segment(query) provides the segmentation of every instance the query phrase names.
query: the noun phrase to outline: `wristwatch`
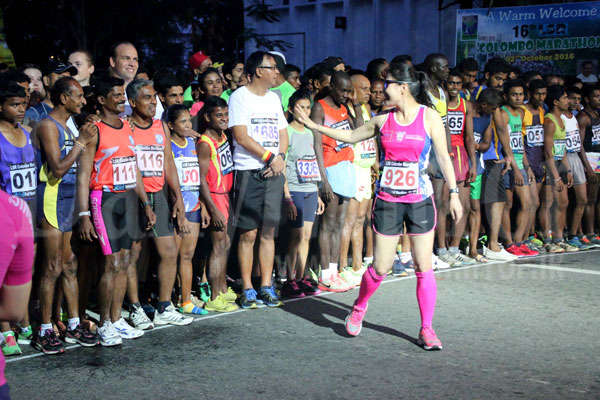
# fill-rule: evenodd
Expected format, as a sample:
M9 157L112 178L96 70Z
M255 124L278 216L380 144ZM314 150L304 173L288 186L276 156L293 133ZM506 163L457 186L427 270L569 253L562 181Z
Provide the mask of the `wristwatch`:
M151 206L151 202L149 201L144 201L146 202L142 202L140 205L142 209L146 207L147 206Z
M282 152L278 153L278 155L280 155L285 162L286 158L286 154Z
M459 194L459 192L460 192L458 187L451 189L449 189L449 193L451 194L454 193Z

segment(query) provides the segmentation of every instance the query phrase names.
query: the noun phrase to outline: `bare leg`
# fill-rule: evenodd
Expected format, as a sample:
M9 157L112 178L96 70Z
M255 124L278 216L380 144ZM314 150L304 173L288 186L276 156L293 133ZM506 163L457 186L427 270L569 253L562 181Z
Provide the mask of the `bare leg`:
M340 256L339 267L342 271L348 264L348 254L350 242L355 226L357 222L357 218L359 209L359 203L355 198L350 199L346 214L345 221L342 228L340 243ZM353 265L355 265L354 253L353 251ZM362 256L362 248L361 250L361 258Z
M261 276L261 286L271 286L272 282L272 276L275 250L274 247L274 237L275 227L265 227L263 226L260 231L259 254L259 260Z
M154 239L160 259L158 266L159 292L159 301L164 302L171 301L171 296L177 272L177 248L174 236L166 236L164 237L158 237Z
M53 301L56 283L58 278L62 272L63 266L63 234L59 230L54 228L44 219L41 225L43 239L42 244L45 256L45 261L42 267L39 292L41 311L41 323L46 324L50 324L51 322Z
M358 271L362 266L363 243L364 223L367 212L368 214L369 199L360 201L358 208L358 212L352 233L351 244L352 242L352 255L353 263L352 267L354 271Z
M252 288L251 276L252 272L254 253L254 245L257 235L257 228L252 230L242 230L239 240L238 247L238 260L240 268L241 277L243 282L243 288L248 289Z
M212 240L212 247L208 265L209 269L209 277L210 285L212 289L211 294L211 300L214 301L219 294L227 292L226 277L227 258L229 253L230 242L226 227L221 231L211 230L210 232Z
M192 229L190 233L183 236L177 235L175 236L176 240L181 241L181 244L177 246L179 255L179 275L181 283L181 303L184 304L191 300L191 293L193 273L192 259L193 259L197 244L200 227L200 223L190 223Z

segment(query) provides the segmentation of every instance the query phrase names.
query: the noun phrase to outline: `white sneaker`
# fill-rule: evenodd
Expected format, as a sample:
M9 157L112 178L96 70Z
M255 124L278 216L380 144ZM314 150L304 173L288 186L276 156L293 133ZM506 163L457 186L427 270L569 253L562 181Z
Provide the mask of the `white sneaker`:
M355 287L351 283L347 281L337 273L329 279L319 279L318 289L333 292L345 292Z
M462 262L458 261L453 255L448 252L445 253L445 254L438 256L438 259L445 263L449 264L451 268L452 267L455 267L462 266Z
M144 335L144 331L140 329L135 328L130 325L121 317L119 320L113 323L114 328L122 339L135 339L140 337Z
M155 312L154 321L153 321L155 325L164 325L169 324L181 326L190 324L194 321L194 317L187 317L177 311L173 305L174 304L170 304L163 313L159 313L158 310Z
M97 331L98 337L99 335L101 345L109 347L110 346L116 346L122 344L122 339L110 321L105 321L103 327L98 327Z
M464 265L471 265L476 264L476 260L460 252L451 255L456 260L460 262Z
M483 248L483 254L488 260L503 261L513 261L518 259L518 256L516 256L507 252L504 248L501 248L500 251L496 252L491 250L485 246Z
M133 304L130 309L130 314L129 318L132 325L136 328L140 330L149 330L154 328L152 321L148 317L144 311L142 307L137 307Z
M340 274L343 280L344 280L352 286L357 287L355 286L360 286L362 280L362 276L366 270L362 268L358 271L354 271L351 267L346 267Z
M451 267L450 264L447 263L440 259L434 254L432 254L432 267L434 270L441 269L447 269Z

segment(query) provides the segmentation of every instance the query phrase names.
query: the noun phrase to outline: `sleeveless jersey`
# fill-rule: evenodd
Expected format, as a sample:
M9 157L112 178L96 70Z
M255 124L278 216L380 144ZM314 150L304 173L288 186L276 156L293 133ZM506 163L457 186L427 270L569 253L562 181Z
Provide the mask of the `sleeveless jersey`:
M481 141L486 130L489 126L491 122L491 115L484 115L479 117L473 117L473 126L474 140L478 145ZM484 171L483 154L479 151L476 152L477 168L477 175L482 174Z
M600 153L600 116L597 112L597 118L592 118L592 115L585 110L582 111L589 116L590 122L587 127L585 137L583 142L583 146L586 153L589 152Z
M59 185L75 185L76 180L77 162L74 162L70 169L60 178L54 177L47 162L43 145L42 144L40 154L41 168L39 174L40 182L47 182L50 186ZM74 145L75 138L73 134L69 129L64 127L49 115L48 115L43 119L49 119L54 123L58 130L58 146L60 150L60 158L63 160L72 149Z
M178 174L180 187L185 207L185 212L192 212L200 209L199 199L200 193L200 173L199 166L195 144L193 138L186 138L186 144L183 148L171 139L172 156L173 155L176 168Z
M428 91L427 93L429 98L433 105L440 115L442 119L445 128L447 125L447 116L448 112L447 101L445 94L442 88L438 86L437 88L438 90L439 98L437 98Z
M511 113L505 105L501 108L508 114L509 120L508 124L509 140L510 146L517 165L519 169L523 169L523 153L524 153L522 120L518 112L516 116Z
M464 136L464 130L466 119L466 101L459 96L458 99L458 104L455 108L451 108L448 104L447 112L447 116L448 126L450 131L451 137L450 136L452 149L457 146L465 147Z
M377 155L376 151L375 142L375 138L370 138L363 141L353 144L354 160L354 164L360 167L365 168L371 168L375 163ZM361 109L363 118L365 124L371 119L365 105L361 105Z
M136 127L133 133L137 163L142 175L145 191L150 193L154 193L162 190L165 181L164 170L164 150L166 137L161 120L154 119L151 125L146 128Z
M90 180L90 190L101 190L107 192L122 192L136 188L137 183L136 158L134 150L135 146L134 139L130 128L121 121L121 126L118 128L103 122L94 123L98 129L98 143L96 152L94 158L93 167Z
M424 200L432 195L433 189L429 176L426 171L429 161L429 156L432 145L431 137L425 128L425 115L426 107L421 105L414 120L406 126L398 123L393 112L388 113L385 121L380 130L380 136L381 150L383 155L382 172L376 186L376 195L383 200L391 202L414 203Z
M551 120L555 124L555 129L553 137L554 141L553 146L553 150L554 160L559 161L564 157L566 150L566 130L563 126L562 129L555 117L552 113L548 113L545 117Z
M571 115L571 117L567 117L564 113L561 117L564 123L566 134L566 148L568 153L575 153L581 151L581 140L580 136L579 127L575 115Z
M544 111L542 107L539 107L537 115L533 115L529 109L525 106L521 106L524 111L523 126L523 131L526 141L526 149L528 150L532 148L543 148L544 142L544 134L543 130L544 116Z
M36 195L37 179L37 172L34 149L31 143L30 133L26 131L23 127L19 125L26 138L26 144L22 147L18 147L9 142L0 131L0 188L7 193L22 198L27 201L34 199Z
M342 161L353 161L354 156L351 144L333 139L322 134L323 154L324 166L329 167L337 164ZM348 109L342 104L339 109L335 109L330 106L323 99L319 100L324 112L324 126L330 127L334 129L339 129L350 130L350 126L348 120Z
M225 134L221 140L217 141L204 133L198 141L203 142L207 144L211 150L209 167L206 179L209 189L211 193L226 194L230 192L233 182L233 163L232 154L229 143Z

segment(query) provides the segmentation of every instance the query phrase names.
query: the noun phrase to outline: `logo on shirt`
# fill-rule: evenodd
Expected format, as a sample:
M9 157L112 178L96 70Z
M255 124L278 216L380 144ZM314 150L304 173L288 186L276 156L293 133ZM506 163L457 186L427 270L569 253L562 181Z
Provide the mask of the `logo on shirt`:
M130 144L133 146L135 145L133 137L130 135L128 136Z
M346 113L341 113L341 118L345 118L346 117Z
M163 143L163 139L162 135L158 134L155 135L156 141L158 144L162 144Z
M402 141L406 133L407 132L400 131L402 132L396 132L396 140L398 141Z

